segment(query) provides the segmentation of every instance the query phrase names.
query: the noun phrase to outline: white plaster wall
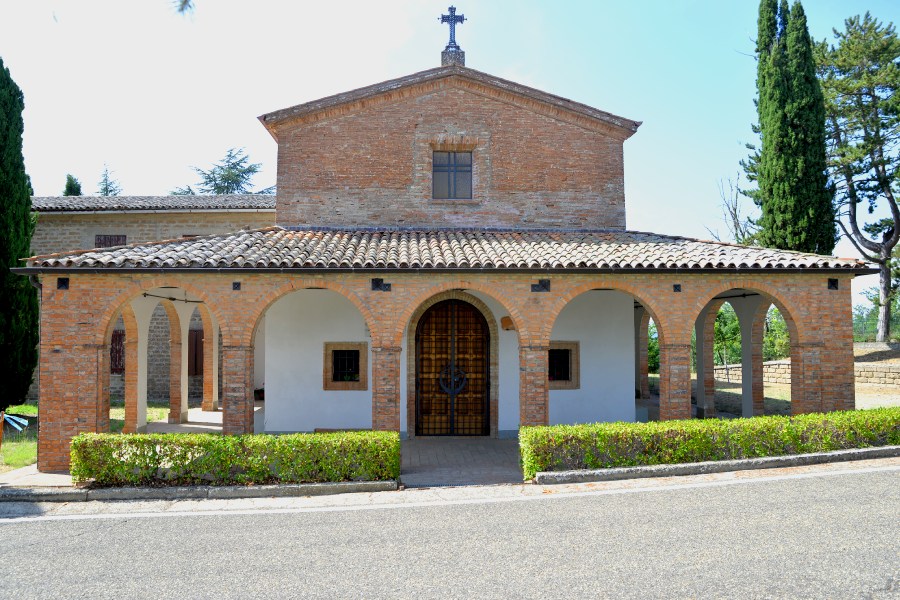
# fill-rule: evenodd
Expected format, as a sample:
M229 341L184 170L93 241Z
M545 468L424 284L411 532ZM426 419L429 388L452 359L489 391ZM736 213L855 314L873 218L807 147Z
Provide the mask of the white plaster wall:
M561 312L554 326L551 336L551 341L578 341L580 346L580 390L550 390L549 424L569 424L608 421L635 421L634 379L635 375L634 354L635 350L633 298L628 294L605 290L587 292L573 299Z
M323 391L323 347L325 342L365 342L369 344L369 365L371 365L371 341L368 337L363 317L352 303L335 292L327 290L302 290L289 294L272 305L266 313L265 332L265 432L311 431L316 428L372 428L371 390L372 373L370 368L368 391Z

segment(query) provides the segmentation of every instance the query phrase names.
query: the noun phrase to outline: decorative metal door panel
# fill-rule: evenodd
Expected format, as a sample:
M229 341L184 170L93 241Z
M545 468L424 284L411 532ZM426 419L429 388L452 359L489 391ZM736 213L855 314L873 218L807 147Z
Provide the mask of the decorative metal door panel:
M416 333L416 435L489 435L489 331L483 315L472 305L458 300L448 300L433 305L420 319Z

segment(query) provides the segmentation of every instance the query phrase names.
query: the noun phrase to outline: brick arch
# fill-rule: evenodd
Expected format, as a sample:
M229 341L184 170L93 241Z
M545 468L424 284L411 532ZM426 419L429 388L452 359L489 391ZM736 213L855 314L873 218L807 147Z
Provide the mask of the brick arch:
M253 327L245 333L240 345L252 346L254 342L261 318L272 305L283 297L293 292L309 289L326 289L336 292L351 302L362 315L374 341L378 328L378 324L367 304L354 292L342 284L326 280L294 279L275 288L266 294L256 303L254 312L250 314L249 321L253 323Z
M741 289L759 293L771 304L776 306L787 324L792 346L806 341L806 335L801 335L802 330L798 325L794 316L800 312L792 309L792 305L785 300L782 293L773 286L762 282L756 281L743 282L739 281L733 281L708 288L692 307L692 322L696 322L701 311L714 300L717 295L733 290ZM768 304L764 307L768 310Z
M407 431L410 437L415 437L415 404L416 348L415 337L418 324L422 316L434 305L445 300L460 300L473 306L481 313L487 323L490 337L489 354L490 371L489 406L490 436L495 438L498 434L499 388L499 330L493 313L484 302L475 296L457 289L452 289L434 295L418 305L410 316L407 339Z
M193 284L182 281L160 277L146 280L133 281L122 291L110 301L99 318L99 326L95 333L94 343L101 344L108 344L116 322L125 305L131 300L152 289L167 286L181 289L200 299L217 323L223 323L222 313L216 304L212 302L207 291Z
M548 316L541 329L541 338L544 343L549 343L553 327L562 310L575 298L589 291L601 288L605 290L616 291L628 294L639 301L656 325L660 346L665 344L665 332L668 324L660 319L660 308L654 303L647 300L641 293L637 286L620 281L598 280L573 287L558 297L550 309Z
M390 333L390 346L399 347L403 344L403 335L415 312L433 297L437 297L446 292L466 290L473 290L483 293L499 303L510 315L521 343L527 336L522 333L528 333L527 328L523 329L527 323L522 317L519 310L507 295L490 286L480 283L460 280L434 284L417 296L410 299L403 311L394 322L394 331Z

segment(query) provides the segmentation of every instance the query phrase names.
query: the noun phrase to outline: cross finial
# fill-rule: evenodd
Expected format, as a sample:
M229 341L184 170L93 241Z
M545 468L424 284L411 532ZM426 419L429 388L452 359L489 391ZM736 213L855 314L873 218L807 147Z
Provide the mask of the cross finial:
M449 15L442 15L438 18L441 24L448 23L450 28L450 35L448 44L442 53L442 65L455 64L464 66L465 62L464 53L455 41L455 28L457 24L462 24L466 19L463 14L457 15L455 5L448 8Z
M456 7L450 6L448 10L450 14L448 15L442 15L439 19L441 23L449 23L450 31L450 35L449 42L446 49L459 48L455 39L455 27L457 23L461 24L466 20L463 14L456 15Z

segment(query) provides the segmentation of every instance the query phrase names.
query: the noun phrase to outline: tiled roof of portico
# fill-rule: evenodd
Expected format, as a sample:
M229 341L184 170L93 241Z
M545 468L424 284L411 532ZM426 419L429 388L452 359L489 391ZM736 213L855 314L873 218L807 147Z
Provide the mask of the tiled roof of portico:
M867 264L856 259L846 259L632 231L610 230L584 231L512 230L334 229L269 227L264 229L95 250L39 256L28 259L28 270L163 270L196 271L225 269L246 271L367 270L535 270L638 271L689 270L693 271L826 270L874 272Z

